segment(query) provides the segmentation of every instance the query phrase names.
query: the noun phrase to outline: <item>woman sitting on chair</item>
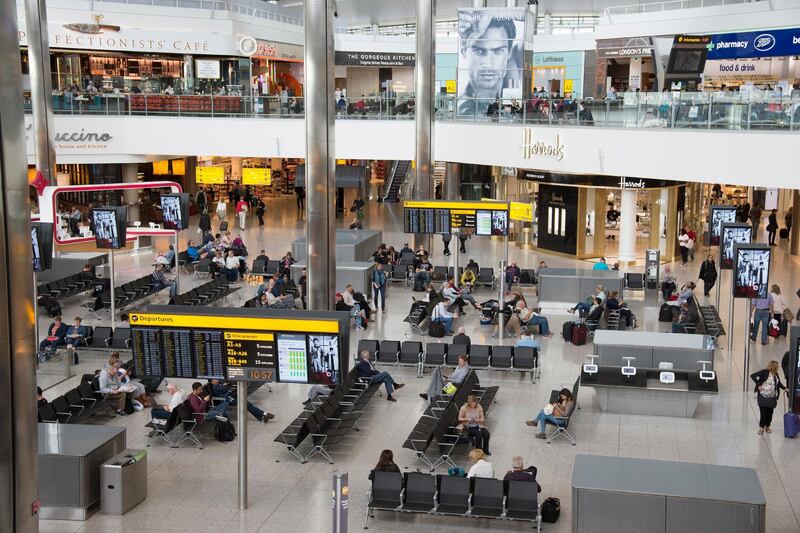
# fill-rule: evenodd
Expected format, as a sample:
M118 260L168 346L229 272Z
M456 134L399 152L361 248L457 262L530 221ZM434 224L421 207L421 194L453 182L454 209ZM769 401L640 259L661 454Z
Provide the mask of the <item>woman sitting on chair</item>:
M525 422L527 426L535 427L539 426L539 431L535 438L546 439L546 422L548 421L557 426L559 425L557 418L567 416L574 406L574 402L571 391L568 389L564 388L559 392L559 396L556 402L546 405L544 409L540 410L536 417L532 420Z

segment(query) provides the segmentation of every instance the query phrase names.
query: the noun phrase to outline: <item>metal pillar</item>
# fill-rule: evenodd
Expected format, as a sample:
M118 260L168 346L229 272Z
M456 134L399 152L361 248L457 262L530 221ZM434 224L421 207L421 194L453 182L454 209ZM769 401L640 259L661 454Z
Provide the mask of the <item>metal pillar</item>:
M55 184L56 172L56 160L53 142L54 124L52 105L52 86L46 10L46 0L25 0L25 13L28 50L29 77L30 79L36 168L50 184ZM9 30L7 24L3 31ZM16 21L16 11L14 15Z
M115 290L115 276L114 253L114 249L109 249L109 266L110 288L110 302L111 324L112 328L116 328L116 321L115 323L116 315ZM176 256L176 265L177 263L177 254Z
M20 98L21 77L16 2L0 2L0 118L0 239L0 256L2 260L0 271L0 360L0 405L6 406L0 413L0 531L36 533L39 528L36 502L38 498L38 472L36 396L36 349L33 324L34 308L31 268L31 236L24 119ZM29 40L34 43L36 38L29 30Z
M800 190L793 190L792 224L792 228L790 232L790 251L791 255L800 255Z
M734 323L735 303L735 299L732 293L732 288L731 291L729 306L729 314L727 335L728 339L728 347L729 357L733 356L732 355L734 336ZM731 284L733 284L733 271L731 271ZM718 287L718 292L720 292L721 287ZM746 338L745 342L748 342ZM721 279L721 272L720 277Z
M128 208L127 213L129 223L140 220L139 201L139 190L135 189L123 189L123 195L124 201ZM122 179L123 183L138 183L138 163L126 163L122 165Z
M175 270L174 268L175 276L176 290L176 294L180 294L180 266L177 259L179 251L179 232L175 230L174 237L174 243L173 243L175 255Z
M504 338L505 332L504 304L505 288L505 270L507 265L507 261L503 260L500 263L500 267L499 271L500 275L499 292L499 305L498 328L498 337L501 344L502 344Z
M237 381L237 402L238 436L238 510L246 510L248 506L248 473L247 469L248 457L247 420L247 410L248 382L242 381Z
M435 60L435 22L434 0L417 0L415 95L416 99L415 118L416 140L416 168L414 194L415 199L429 199L431 194L433 155L434 108L433 87ZM422 244L428 249L430 239L427 235L417 234L415 238L415 246Z
M623 189L621 195L621 203L619 229L619 249L618 256L620 263L632 262L636 260L636 191L632 189Z
M483 8L487 7L487 1L485 0L473 0L473 7L476 8Z
M460 163L447 162L446 165L444 187L444 196L446 200L458 200L460 197Z
M334 92L333 25L334 0L306 0L304 9L305 31L306 180L306 218L308 310L328 310L333 308L335 289L335 210L334 109L332 96Z
M749 370L750 360L751 342L750 338L752 333L751 331L752 301L749 297L746 301L748 314L748 318L746 321L746 337L744 340L745 349L744 353L743 372L743 392L748 392L749 388Z

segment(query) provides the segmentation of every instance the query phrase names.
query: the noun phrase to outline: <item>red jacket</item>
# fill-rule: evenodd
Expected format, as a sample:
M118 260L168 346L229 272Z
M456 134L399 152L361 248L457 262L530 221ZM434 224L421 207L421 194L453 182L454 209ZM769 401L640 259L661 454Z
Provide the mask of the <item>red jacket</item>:
M236 208L236 210L237 214L249 208L248 204L245 200L241 200L237 203Z
M192 408L192 413L205 413L207 409L208 402L203 398L197 395L193 394L189 394L188 399ZM195 419L198 424L202 424L205 420L205 414L195 414Z

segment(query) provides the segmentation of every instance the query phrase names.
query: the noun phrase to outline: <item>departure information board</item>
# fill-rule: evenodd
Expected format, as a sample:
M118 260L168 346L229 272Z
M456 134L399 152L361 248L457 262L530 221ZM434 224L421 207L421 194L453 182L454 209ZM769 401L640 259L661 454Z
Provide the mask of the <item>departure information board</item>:
M472 234L482 236L507 236L509 224L509 207L507 203L494 201L474 202L456 201L405 201L404 206L404 229L406 233L425 234L451 234L456 227L461 234Z
M145 313L133 313L129 315L134 368L137 375L173 378L202 379L216 379L234 381L270 381L319 384L338 384L342 372L347 370L348 337L349 315L338 312L308 312L243 309L217 309L213 315L180 312L179 306L149 308Z

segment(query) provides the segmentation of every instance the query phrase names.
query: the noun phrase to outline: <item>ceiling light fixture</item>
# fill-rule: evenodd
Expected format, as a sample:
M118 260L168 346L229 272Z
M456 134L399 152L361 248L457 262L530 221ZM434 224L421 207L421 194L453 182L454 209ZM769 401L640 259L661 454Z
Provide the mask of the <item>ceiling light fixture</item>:
M267 3L274 4L272 5L277 5L279 2L279 0L267 0Z

